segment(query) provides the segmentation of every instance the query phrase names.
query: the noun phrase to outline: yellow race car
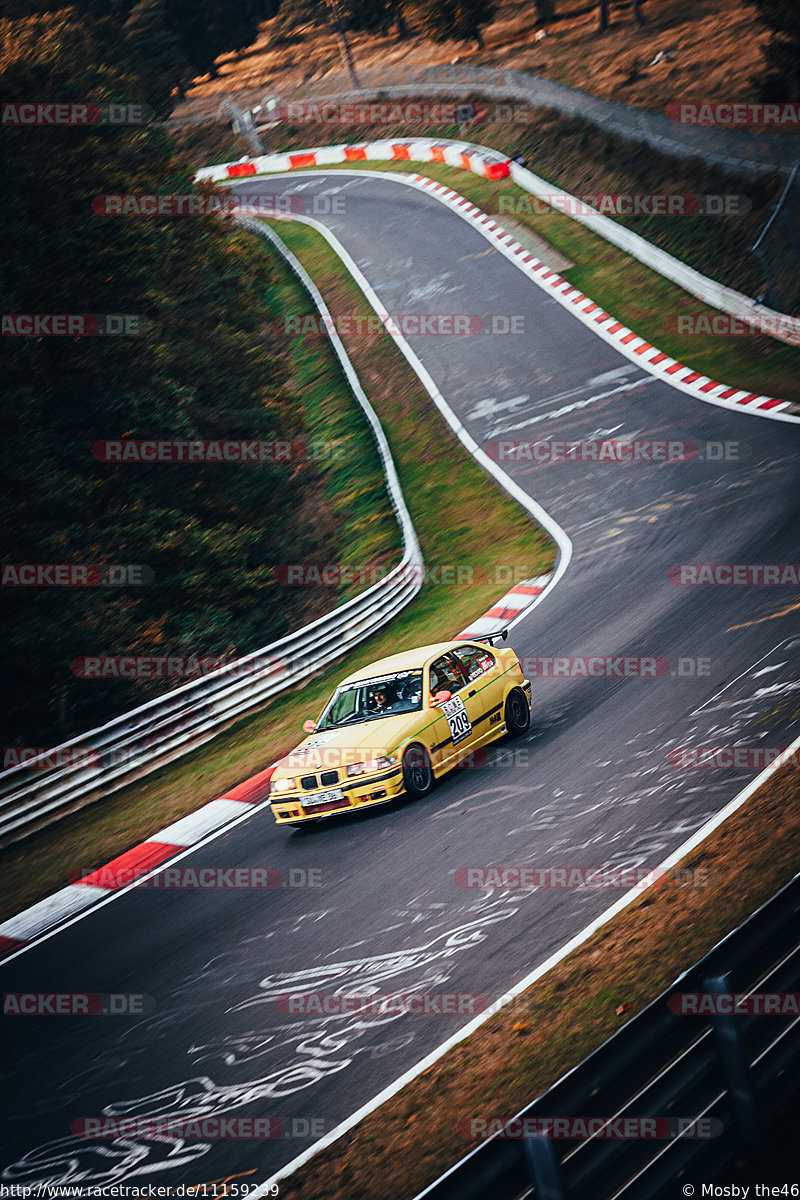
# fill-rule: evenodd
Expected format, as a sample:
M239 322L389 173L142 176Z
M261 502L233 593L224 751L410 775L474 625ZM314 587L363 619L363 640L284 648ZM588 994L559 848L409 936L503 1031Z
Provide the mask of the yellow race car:
M515 651L480 642L456 640L417 648L379 660L348 676L337 688L317 722L306 721L302 729L310 736L276 764L270 783L270 801L277 823L293 826L341 812L386 803L403 794L421 798L429 792L435 780L477 750L508 733L516 736L529 728L531 712L531 684L524 677Z

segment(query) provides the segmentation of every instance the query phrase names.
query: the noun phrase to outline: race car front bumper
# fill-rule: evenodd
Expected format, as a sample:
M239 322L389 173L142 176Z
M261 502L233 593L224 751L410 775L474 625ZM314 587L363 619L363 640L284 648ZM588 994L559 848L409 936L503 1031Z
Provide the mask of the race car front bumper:
M277 822L295 824L387 802L402 794L404 790L402 770L399 765L390 769L379 771L369 776L360 776L355 780L349 780L331 788L321 788L271 797L271 807Z

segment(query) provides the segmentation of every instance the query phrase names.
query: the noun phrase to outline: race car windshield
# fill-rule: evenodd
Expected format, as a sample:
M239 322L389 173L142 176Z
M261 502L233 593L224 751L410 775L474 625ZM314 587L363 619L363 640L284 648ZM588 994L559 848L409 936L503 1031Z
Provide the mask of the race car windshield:
M341 686L334 694L317 725L317 730L331 729L376 719L386 716L419 711L422 707L422 670L415 670L359 681Z

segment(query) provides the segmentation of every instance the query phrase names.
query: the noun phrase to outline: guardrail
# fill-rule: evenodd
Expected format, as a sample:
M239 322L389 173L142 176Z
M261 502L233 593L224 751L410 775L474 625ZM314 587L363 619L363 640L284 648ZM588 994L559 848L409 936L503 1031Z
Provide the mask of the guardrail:
M297 259L270 228L247 218L240 218L238 223L268 240L279 251L310 293L321 316L343 370L375 436L391 501L401 529L403 549L401 561L385 578L325 616L271 644L149 702L22 764L0 773L0 844L16 840L89 802L102 798L202 746L239 718L333 662L382 627L416 596L421 587L423 560L386 437L345 350L321 295ZM37 764L59 757L68 760L64 765L37 770Z
M787 344L800 345L800 320L776 311L743 294L704 275L621 224L602 214L583 201L544 179L492 148L469 142L420 137L405 139L386 139L351 144L347 143L259 155L249 159L202 168L195 175L196 181L236 182L248 176L288 171L314 165L319 166L342 164L357 160L380 161L404 160L439 163L469 170L490 179L510 176L515 184L605 239L710 306L755 326L757 330Z
M252 154L264 154L264 147L256 128L252 114L249 110L242 109L226 96L220 102L218 113L223 113L231 120L233 132L246 138Z
M484 1142L415 1198L419 1200L511 1200L530 1196L542 1200L577 1200L591 1194L594 1200L656 1200L682 1180L707 1179L739 1152L757 1169L768 1170L770 1162L769 1120L798 1089L797 1061L800 1056L800 1015L732 1015L733 996L800 993L800 874L677 980L658 998L580 1064L503 1126L503 1132ZM641 1121L671 1120L673 1135L666 1139L611 1136L609 1122L630 1119ZM593 1136L558 1140L541 1134L556 1119L595 1121L601 1131ZM695 993L719 1011L714 1016L684 1015L670 1007L679 993Z
M456 98L464 103L470 94L503 101L514 100L533 107L553 109L568 116L580 116L598 126L628 140L644 142L665 155L681 158L698 157L706 162L738 171L767 172L789 172L800 158L800 138L777 134L757 135L746 131L677 123L664 115L602 98L519 69L472 66L466 64L419 67L397 64L371 68L359 68L360 89L354 90L347 74L336 71L298 85L280 101L310 99L316 101L366 101L371 98L432 97ZM169 118L172 125L197 123L210 118L216 97L193 100L194 112ZM263 111L275 95L264 95L264 84L229 93L241 107L261 103Z
M574 196L533 173L513 160L510 164L510 176L517 185L529 193L541 198L558 211L563 211L571 218L710 306L756 326L758 330L787 344L800 345L800 319L781 313L703 274L618 222L602 214Z

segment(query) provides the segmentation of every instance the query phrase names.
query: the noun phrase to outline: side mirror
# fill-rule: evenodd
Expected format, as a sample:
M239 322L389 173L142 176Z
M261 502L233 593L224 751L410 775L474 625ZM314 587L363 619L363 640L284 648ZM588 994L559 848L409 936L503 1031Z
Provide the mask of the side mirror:
M441 690L436 692L432 699L432 706L437 706L449 701L452 697L451 691L445 690Z
M315 722L309 719L304 722L302 728L304 733L310 734L314 733L316 729Z

